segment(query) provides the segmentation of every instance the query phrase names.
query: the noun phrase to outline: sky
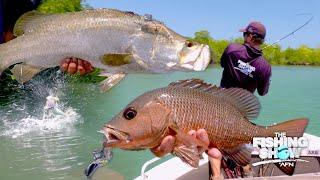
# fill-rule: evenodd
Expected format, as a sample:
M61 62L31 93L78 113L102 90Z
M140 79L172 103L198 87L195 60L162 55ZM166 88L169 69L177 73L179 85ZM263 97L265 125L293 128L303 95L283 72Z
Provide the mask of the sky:
M85 2L95 8L110 8L135 12L141 15L148 14L152 14L152 17L164 23L170 28L182 35L192 37L196 31L207 30L214 39L226 39L228 40L242 36L238 30L245 27L250 21L261 21L266 27L267 30L266 43L272 43L290 33L306 22L311 17L310 13L314 16L313 20L307 25L293 35L283 40L279 44L284 48L291 47L296 48L302 45L306 45L313 48L320 48L320 1L316 0L270 0L266 1L250 0L221 0L219 1L213 0L126 0L86 0ZM298 15L307 13L310 15Z

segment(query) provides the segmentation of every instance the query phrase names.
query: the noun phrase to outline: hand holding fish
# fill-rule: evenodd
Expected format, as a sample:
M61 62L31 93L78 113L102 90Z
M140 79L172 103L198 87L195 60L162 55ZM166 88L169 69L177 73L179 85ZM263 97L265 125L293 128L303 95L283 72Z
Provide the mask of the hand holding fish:
M62 71L67 72L70 74L75 74L77 72L81 75L83 75L92 72L94 68L92 66L89 61L82 60L78 58L67 58L62 60L61 65L60 67Z
M291 136L296 136L301 137L308 122L308 118L302 118L296 119L270 126L260 126L249 121L258 117L260 109L260 104L257 97L250 92L240 88L234 88L224 89L211 84L208 84L199 79L188 79L171 83L166 87L156 89L146 92L138 97L130 103L113 118L103 126L102 131L106 135L105 147L120 148L126 150L134 150L151 149L158 157L170 152L178 157L184 162L195 168L199 166L199 156L203 151L203 147L211 157L217 157L212 159L218 161L222 154L234 161L238 166L245 166L251 163L251 150L247 145L255 137L267 137L274 136L274 132L285 132ZM191 132L197 130L194 134Z
M160 145L154 148L150 149L153 154L159 157L165 156L164 155L172 152L174 147L175 142L176 140L174 136L168 135L162 141ZM190 135L198 139L209 146L210 143L207 132L203 129L200 129L196 131L195 130L191 130L187 133ZM219 158L222 156L220 151L218 149L214 148L211 148L206 152L210 157L215 158ZM206 149L199 149L199 152L202 152Z

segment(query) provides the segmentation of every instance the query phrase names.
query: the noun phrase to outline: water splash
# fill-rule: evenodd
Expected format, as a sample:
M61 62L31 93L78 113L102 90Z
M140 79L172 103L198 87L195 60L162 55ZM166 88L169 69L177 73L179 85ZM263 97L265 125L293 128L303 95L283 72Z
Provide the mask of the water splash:
M5 136L15 138L29 134L33 136L43 135L54 132L61 132L75 129L74 125L82 122L81 116L77 113L77 109L72 108L68 103L69 98L68 93L70 88L63 75L56 67L43 72L28 83L24 85L19 97L13 97L11 104L4 106L0 109L0 136ZM57 102L54 102L52 107L47 108L48 102L54 97ZM50 108L58 112L52 112Z
M70 107L65 110L63 115L52 115L47 118L40 118L40 119L36 117L30 116L17 121L12 122L8 121L4 121L4 125L5 129L3 133L0 135L9 136L15 138L31 133L35 133L44 135L44 134L48 133L57 132L64 130L71 130L71 129L75 124L80 123L82 122L80 116L73 108Z

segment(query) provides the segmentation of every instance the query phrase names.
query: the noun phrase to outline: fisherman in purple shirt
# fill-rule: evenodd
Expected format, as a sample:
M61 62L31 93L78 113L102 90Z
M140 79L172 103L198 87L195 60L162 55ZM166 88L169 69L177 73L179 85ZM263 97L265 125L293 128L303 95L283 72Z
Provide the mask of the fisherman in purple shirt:
M246 28L242 30L244 37L244 44L230 44L225 50L221 59L221 65L224 69L221 82L221 87L227 88L234 87L238 87L246 89L251 92L254 93L257 88L260 95L264 95L268 92L271 74L271 67L268 63L262 56L262 51L260 50L260 46L264 41L266 31L265 26L258 22L251 22ZM225 161L222 157L221 152L216 148L213 147L206 151L209 156L210 165L210 169L213 173L210 179L222 179L224 178L220 170L222 165L225 170L226 175L231 178L237 178L238 173L234 174L229 170L234 168L230 167L229 160ZM169 135L164 138L159 146L152 149L151 150L155 155L160 157L168 153L172 152L175 142L175 138ZM205 129L201 129L197 130L191 130L189 134L197 138L205 143L210 144L209 139ZM250 165L242 167L243 170L242 177L252 177L253 175Z
M265 26L258 22L251 22L246 28L242 30L244 37L244 44L230 44L225 50L221 59L221 65L224 69L221 82L221 87L227 88L234 87L238 87L246 89L251 92L254 93L257 88L260 95L264 95L268 92L271 74L271 67L268 63L262 56L262 51L260 50L260 46L264 41L266 31ZM206 151L209 156L210 166L210 170L214 173L209 179L222 179L224 178L220 171L221 163L225 169L225 173L230 178L234 176L231 172L228 165L224 159L222 161L222 154L218 149L213 147ZM175 138L169 135L164 138L159 146L152 149L151 150L155 155L160 157L168 153L172 152L175 142ZM189 134L197 138L205 143L210 144L209 139L205 129L201 129L197 130L191 130ZM243 170L242 177L252 177L253 175L250 165L242 167ZM236 178L238 174L236 174Z
M251 22L245 29L241 29L240 32L243 32L244 44L240 44L234 43L230 44L225 50L221 58L221 66L224 68L220 85L221 87L226 88L236 87L245 89L253 93L254 93L257 88L259 95L263 96L268 93L270 83L271 73L271 68L270 64L266 61L262 55L262 51L260 47L264 42L266 34L266 29L264 25L259 22ZM214 159L222 159L222 163L224 167L226 174L228 174L227 171L231 172L229 167L235 167L236 165L233 161L229 159L227 160L222 158L222 154L220 157L216 158L209 157L210 162L213 173L213 179L217 179L221 178L220 172L221 162ZM242 167L243 171L242 176L245 177L253 177L253 173L250 165ZM229 178L235 178L234 176ZM237 173L234 175L237 176Z
M221 65L224 69L223 72L220 86L225 88L236 87L242 88L254 93L257 88L259 95L263 96L263 95L267 94L269 88L271 73L271 68L270 64L266 61L262 55L262 50L260 49L260 45L263 44L266 34L266 30L263 24L259 22L252 22L244 29L239 30L243 32L244 40L244 44L240 44L234 43L230 44L225 50L221 58Z

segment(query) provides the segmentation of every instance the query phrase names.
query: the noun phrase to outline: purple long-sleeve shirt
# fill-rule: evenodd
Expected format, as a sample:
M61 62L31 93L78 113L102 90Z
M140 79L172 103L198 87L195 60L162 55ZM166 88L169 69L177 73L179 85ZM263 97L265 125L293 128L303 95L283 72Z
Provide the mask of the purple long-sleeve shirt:
M264 58L261 51L252 47L247 44L243 44L231 43L225 50L221 58L221 65L224 69L223 72L220 86L225 88L236 87L242 88L254 93L257 88L259 95L263 96L263 95L267 94L269 88L271 75L271 66Z

